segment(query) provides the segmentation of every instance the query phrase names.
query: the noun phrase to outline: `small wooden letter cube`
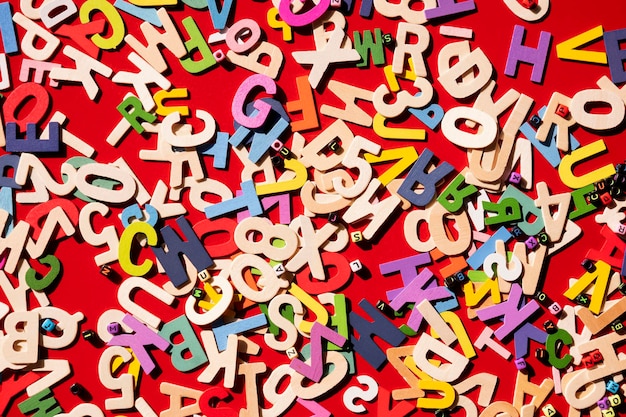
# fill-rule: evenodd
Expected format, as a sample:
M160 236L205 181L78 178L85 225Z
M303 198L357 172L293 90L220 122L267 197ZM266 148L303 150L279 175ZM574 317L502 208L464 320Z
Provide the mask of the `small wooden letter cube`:
M275 155L271 157L271 161L273 166L280 169L284 168L284 159L277 155Z
M285 352L289 359L292 359L298 357L298 353L294 346L286 350L286 352Z
M82 337L86 340L92 340L96 337L96 333L92 330L86 330L82 332Z
M352 271L356 273L357 272L361 271L363 267L361 262L358 259L350 262L350 267Z
M328 144L328 148L336 154L340 147L340 142L338 139L334 139Z
M545 307L549 307L552 303L552 300L543 292L540 291L535 294L534 298Z
M444 279L444 285L449 289L455 289L458 287L458 283L454 277L455 276L449 276Z
M461 273L460 271L455 274L454 275L455 280L460 283L462 283L466 281L467 280L467 276L462 272Z
M542 119L537 115L533 115L529 121L529 124L536 129L542 124Z
M205 282L209 280L211 276L207 269L198 272L198 277L201 282Z
M283 264L281 263L277 264L273 267L273 268L277 275L278 276L280 276L286 271Z
M605 192L601 194L600 193L599 197L601 201L604 205L610 205L613 200L609 192Z
M522 179L521 175L517 172L511 172L511 173L508 179L508 182L511 184L519 185Z
M355 231L350 234L352 242L357 243L362 241L363 240L363 236L361 231Z
M542 232L537 235L536 234L536 238L540 244L544 245L548 245L550 242L549 236L544 232Z
M81 395L83 392L84 394L84 389L81 384L75 383L70 386L70 392L74 395Z
M379 310L388 317L391 318L395 318L395 313L393 309L386 303L381 300L378 300L376 306L377 309Z
M213 52L213 55L216 61L216 62L220 62L224 60L227 57L221 49Z
M524 235L523 231L517 226L516 226L512 228L511 233L516 238Z
M42 322L41 327L44 331L51 332L55 330L56 328L56 324L49 318L47 318Z
M542 411L546 417L551 417L555 415L556 415L556 411L554 407L550 404L546 404L543 408L542 406Z
M614 407L619 406L622 402L620 395L616 394L609 396L608 399L611 406Z
M616 185L614 185L610 188L609 192L612 198L618 198L623 197L624 193L624 190L620 187Z
M602 410L606 410L606 409L610 408L610 403L607 397L603 397L598 401L597 402L598 407Z
M583 294L579 294L579 295L575 297L574 301L580 305L587 307L590 303L589 297Z
M289 149L283 146L280 151L280 154L286 159L290 159L291 157L291 153Z
M600 193L607 191L609 183L608 185L606 181L607 180L602 180L595 183L594 184L594 190L599 192Z
M526 369L527 365L524 359L525 358L519 358L514 361L517 370L522 370Z
M622 322L618 320L611 324L611 328L614 332L618 332L618 333L623 330L624 326Z
M613 394L615 394L619 391L620 385L616 382L614 380L610 380L606 382L606 390Z
M538 247L538 242L536 238L533 236L529 237L525 240L525 244L529 250L533 250Z
M272 149L276 150L278 152L282 149L283 145L283 144L281 141L277 139L271 145Z
M564 118L568 116L569 114L569 108L566 106L562 104L559 104L556 110L556 114Z
M559 315L562 310L562 307L557 302L553 302L548 308L549 311L554 315Z
M111 267L108 265L102 265L100 269L100 273L105 276L108 277L111 275L112 271Z
M204 298L206 294L204 290L200 288L194 288L192 292L192 296L197 299L204 299Z
M615 417L615 412L613 408L611 406L610 408L603 410L602 409L602 413L603 417Z
M596 269L596 267L593 261L589 259L586 258L582 261L581 265L589 272L594 272Z
M557 328L553 321L549 320L546 320L543 325L544 329L547 333L552 334L556 333L557 329Z
M121 325L120 324L116 322L112 322L107 325L107 331L112 335L117 335L121 333L122 331Z

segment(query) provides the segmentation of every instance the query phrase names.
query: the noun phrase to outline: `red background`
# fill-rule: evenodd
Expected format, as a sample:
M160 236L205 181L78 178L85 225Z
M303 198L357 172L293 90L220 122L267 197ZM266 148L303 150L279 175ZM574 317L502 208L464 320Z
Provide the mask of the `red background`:
M610 75L607 66L560 60L556 55L555 45L600 24L608 31L622 28L626 5L620 0L597 3L579 1L553 1L547 17L539 23L522 22L500 1L479 1L476 11L456 18L438 20L427 25L433 39L426 59L438 102L445 110L463 104L450 97L437 81L437 56L442 47L457 40L439 35L438 25L445 24L474 29L472 48L480 47L493 64L498 84L497 98L511 87L535 99L534 113L547 102L555 90L571 97L579 90L595 87L595 82L603 75ZM118 147L109 146L104 139L121 118L116 107L133 87L116 85L109 79L95 75L102 90L101 98L96 103L89 100L81 86L64 84L59 88L46 87L51 95L52 111L59 110L68 116L67 129L97 149L96 161L108 164L123 155L150 193L159 179L169 182L169 163L140 161L138 150L156 148L156 136L129 134ZM101 313L112 308L120 308L117 299L118 282L102 276L92 257L104 250L83 243L78 234L60 242L54 253L62 262L64 272L59 284L49 296L52 304L69 312L81 311L87 316L80 329L94 329ZM189 108L209 111L222 131L233 133L230 105L237 87L252 73L239 67L217 66L198 77L187 73L169 52L164 52L172 73L165 73L175 87L186 87L190 90ZM360 259L373 275L368 280L355 275L342 291L351 301L354 310L363 315L357 304L364 297L374 304L387 290L401 286L399 274L383 278L378 271L379 264L415 254L405 241L402 228L406 212L400 212L371 250L353 244L343 253L347 259ZM287 101L298 99L294 78L310 71L293 60L290 51L315 49L309 28L294 30L294 42L283 42L280 31L270 28L265 18L270 1L237 1L228 23L250 17L259 22L269 42L280 47L285 56L285 63L277 82ZM66 413L81 401L69 392L69 385L77 381L88 389L95 403L104 408L104 399L119 395L104 388L97 378L97 364L102 351L81 338L73 345L61 351L48 350L49 358L69 358L74 374L52 390ZM558 254L548 259L543 290L562 305L571 303L562 296L570 277L580 277L584 271L579 264L589 247L597 247L602 240L592 215L576 221L585 230L580 239ZM541 31L551 32L553 38L543 83L537 84L530 81L531 66L521 64L516 78L503 75L514 24L526 27L526 45L536 46ZM143 375L138 392L158 412L167 408L169 398L159 393L159 382L167 381L204 391L208 386L195 381L201 369L184 375L172 367L168 355L153 350L153 355L162 371L155 377ZM352 131L378 143L385 149L413 145L419 153L429 147L440 159L450 162L459 173L467 164L466 153L446 140L439 130L428 132L427 141L398 141L381 139L372 130L349 124ZM330 78L371 90L386 81L381 68L370 65L367 69L331 68L315 93L316 106L342 103L324 86ZM516 370L512 361L506 361L488 349L472 361L471 374L483 371L497 373L500 381L494 400L512 401ZM398 20L387 19L375 11L370 19L359 17L360 1L355 1L352 13L347 16L347 33L377 28L395 35ZM373 376L387 391L407 386L390 364L376 372L357 354L357 373ZM610 152L588 163L583 170L623 161L622 126L617 133L602 136ZM535 182L546 181L553 193L570 191L560 180L557 172L533 149ZM205 158L208 177L224 182L234 191L240 183L241 164L231 151L228 170L214 170L210 156ZM183 18L193 16L205 37L214 32L208 10L197 11L186 6L167 10L179 27ZM123 43L119 50L102 52L101 61L116 71L137 71L126 58L131 49ZM183 314L184 299L180 299L171 307L164 307L141 293L137 299L140 304L150 306L166 322ZM346 387L359 385L353 375L335 394L320 402L336 416L349 415L341 400ZM251 336L263 348L260 356L247 359L251 362L264 361L270 370L287 361L286 356L267 349L260 336ZM57 179L61 163L78 153L69 148L59 156L39 156ZM456 311L465 324L471 339L475 340L485 326L481 321L468 321L461 295L462 308ZM23 55L17 53L8 57L14 88L19 85L18 74ZM237 408L245 406L242 378L238 378L230 406ZM599 138L595 133L579 127L572 131L582 146ZM128 32L142 40L137 19L122 12ZM531 380L536 383L550 376L549 369L530 358L536 374ZM115 207L113 214L95 227L114 224L121 235L123 227L116 217L123 207ZM564 416L568 407L562 397L553 395L549 402ZM182 201L191 210L187 217L193 225L205 216L190 207L185 192ZM297 193L292 193L293 218L303 210ZM33 206L17 204L15 217L22 220ZM72 67L74 63L58 51L51 61ZM24 393L12 403L8 416L20 415L16 405L27 397ZM311 414L296 403L285 415ZM409 118L403 127L423 127L417 119ZM150 278L158 286L168 280L164 274ZM371 102L359 104L372 116L375 112ZM320 114L321 128L334 121ZM376 414L376 402L364 405L371 414ZM374 165L375 172L383 173L388 164ZM534 323L539 326L550 316L547 312ZM105 415L138 415L134 410ZM605 50L601 41L590 49ZM387 63L391 63L392 53L386 48ZM418 338L409 338L404 344L414 344ZM125 278L117 263L112 267ZM512 340L504 346L513 352ZM85 202L73 199L80 209ZM277 223L277 212L268 215ZM411 91L410 82L404 82L403 87ZM310 140L316 132L303 134ZM13 2L14 11L19 10L18 2ZM141 256L153 256L145 249ZM258 310L253 309L245 314L257 314ZM62 43L75 45L67 38ZM399 326L406 319L396 319ZM539 345L531 344L531 352ZM476 400L476 392L468 396ZM534 190L527 193L535 198ZM24 32L18 28L20 39Z

